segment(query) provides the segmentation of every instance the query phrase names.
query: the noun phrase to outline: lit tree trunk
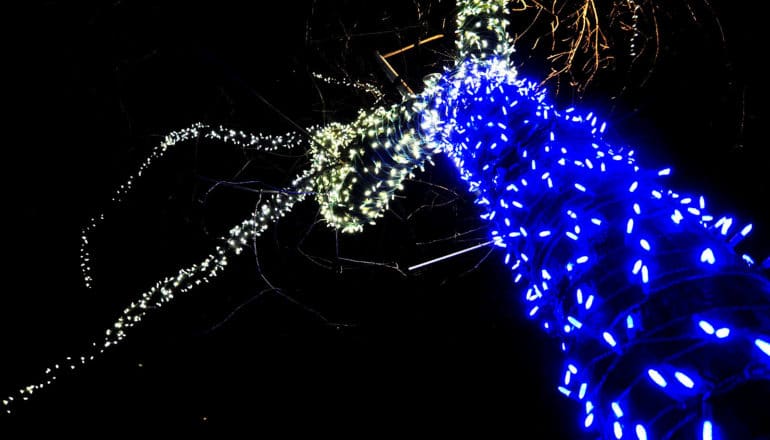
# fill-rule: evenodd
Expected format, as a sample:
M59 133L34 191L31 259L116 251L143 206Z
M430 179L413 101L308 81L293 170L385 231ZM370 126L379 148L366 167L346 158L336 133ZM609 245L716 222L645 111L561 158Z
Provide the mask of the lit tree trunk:
M638 165L633 149L615 146L604 137L606 125L591 112L555 109L533 84L517 78L506 56L510 51L496 26L503 22L503 1L461 1L458 23L460 62L425 94L432 106L421 118L426 140L450 155L491 227L491 240L505 252L504 260L522 294L525 312L560 341L565 372L558 390L583 404L585 427L605 438L751 438L757 427L741 419L740 406L767 399L770 388L770 284L748 255L739 255L733 248L751 231L751 225L739 225L734 219L709 214L704 197L679 194L665 186L670 169L650 170ZM466 12L481 12L481 19Z

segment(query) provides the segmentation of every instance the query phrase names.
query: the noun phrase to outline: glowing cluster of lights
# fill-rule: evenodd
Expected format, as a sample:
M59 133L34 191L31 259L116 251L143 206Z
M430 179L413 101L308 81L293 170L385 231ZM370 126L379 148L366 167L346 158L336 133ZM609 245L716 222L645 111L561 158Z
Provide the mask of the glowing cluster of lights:
M665 183L672 169L649 170L637 164L634 150L605 139L606 124L592 112L555 108L534 83L518 77L508 58L514 49L506 30L506 0L459 0L457 20L458 61L451 71L429 80L424 91L394 106L362 112L353 122L310 129L310 167L295 179L288 191L271 195L257 206L252 216L230 230L220 246L201 262L159 282L132 302L88 354L48 368L41 383L28 386L3 401L7 408L15 398L24 399L55 379L60 369L74 369L123 339L128 329L142 321L146 313L216 276L246 245L292 209L293 205L313 194L328 225L344 232L358 232L381 217L403 182L441 151L450 157L490 226L491 242L504 252L504 262L513 272L513 282L520 287L526 313L560 341L564 368L557 390L582 404L584 426L605 438L663 439L689 432L701 440L717 438L720 432L710 400L746 382L770 380L770 281L760 273L751 257L733 250L753 227L707 211L705 197L674 193ZM299 138L258 136L200 124L169 135L133 177L116 191L114 201L120 201L141 174L173 145L200 137L265 150L300 144ZM104 217L95 217L83 233L83 268L85 283L90 284L88 235Z
M514 51L513 41L505 30L509 23L507 16L507 6L508 0L457 0L458 11L456 19L456 47L458 51L457 59L461 61L465 60L478 61L493 57L507 59Z
M676 193L665 185L672 169L649 170L637 164L635 151L624 145L615 145L605 138L606 124L592 112L555 108L535 83L517 77L506 59L488 58L486 62L470 61L460 65L436 83L430 110L423 113L421 126L428 139L449 155L482 211L481 218L489 222L492 243L504 251L504 259L522 293L526 313L560 341L565 371L557 391L580 402L584 409L584 426L605 438L710 438L720 431L714 420L713 398L730 393L738 384L770 380L770 359L767 342L770 337L770 281L761 274L750 257L733 250L751 231L752 225L740 225L734 218L709 213L704 197Z
M409 100L402 104L360 113L357 119L349 124L333 123L312 133L314 142L311 151L314 188L323 215L328 224L345 232L360 232L365 224L374 224L385 212L396 191L402 189L402 182L413 175L415 168L422 169L434 152L430 144L424 143L415 127L415 114L419 114L426 106L422 100Z

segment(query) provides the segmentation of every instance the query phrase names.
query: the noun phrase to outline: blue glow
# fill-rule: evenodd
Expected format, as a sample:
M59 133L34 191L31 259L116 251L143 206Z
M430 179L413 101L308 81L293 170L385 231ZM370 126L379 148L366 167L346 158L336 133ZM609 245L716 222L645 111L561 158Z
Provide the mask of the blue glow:
M752 230L753 229L753 225L752 224L748 224L741 230L740 235L744 237L748 235Z
M706 333L710 335L714 335L715 331L714 327L708 322L704 320L702 320L698 322L699 327Z
M684 387L692 389L694 386L694 382L690 377L683 373L679 371L678 371L674 374L676 378Z
M707 420L703 422L702 431L702 440L713 440L713 429L712 422L708 420Z
M642 425L641 424L637 424L635 428L635 430L638 440L647 440L647 433L646 428Z
M709 264L714 264L715 260L714 254L710 248L706 248L701 254L700 259L701 262L705 262Z
M759 281L756 273L731 250L743 235L732 233L733 219L708 212L706 200L701 194L681 194L664 187L662 177L671 175L672 168L646 169L622 140L616 143L599 135L602 122L592 113L573 110L562 113L551 104L537 83L506 74L502 63L464 63L445 76L430 113L433 126L425 135L451 157L475 197L493 202L478 206L494 231L493 239L510 250L516 283L521 282L526 311L559 341L564 357L586 368L564 370L559 392L579 401L591 398L602 411L593 412L594 404L587 401L584 425L604 438L612 431L617 438L634 433L638 439L663 438L684 420L694 420L697 405L676 410L682 414L661 419L658 415L681 405L681 399L703 399L716 380L733 380L723 376L720 362L747 362L748 357L738 355L751 341L768 357L770 349L760 318L747 325L737 311L750 309L747 298L757 298L756 292L744 292L746 286L758 286L770 292L770 283ZM736 356L719 356L727 346ZM731 283L731 277L745 277L746 281ZM477 149L462 147L482 140ZM628 368L640 368L642 373L629 374ZM499 142L493 152L487 142ZM648 393L658 393L666 399L656 399ZM752 228L745 226L739 231L748 234ZM714 277L724 270L730 277ZM640 380L645 371L651 382ZM620 417L635 423L620 424ZM722 291L731 300L721 301ZM508 103L501 112L500 101Z
M583 324L578 320L575 318L571 316L570 315L567 319L572 325L578 329L580 329L581 328Z
M612 347L616 347L617 343L613 335L608 332L603 332L603 337L606 343Z
M731 226L732 226L733 220L732 218L722 218L715 226L719 227L721 223L721 227L720 231L722 235L727 235Z
M581 383L579 390L578 397L579 399L583 399L585 396L587 390L587 386L588 384L584 382L585 383Z
M592 306L594 299L594 295L589 295L589 297L587 298L585 306L586 310L590 310Z
M611 402L611 407L616 417L619 418L623 417L624 414L618 402Z
M768 342L762 339L758 338L754 341L755 344L765 355L770 356L770 342Z
M613 431L616 438L617 439L621 439L623 435L622 427L620 423L621 422L615 421L613 424Z
M648 374L649 376L653 381L654 382L661 387L665 387L668 385L666 381L658 371L654 369L648 369Z

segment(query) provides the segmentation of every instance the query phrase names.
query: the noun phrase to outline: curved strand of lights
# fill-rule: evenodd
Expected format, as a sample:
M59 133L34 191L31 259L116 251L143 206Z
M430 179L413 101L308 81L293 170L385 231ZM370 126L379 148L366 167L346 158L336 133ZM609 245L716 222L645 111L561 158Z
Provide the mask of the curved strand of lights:
M273 223L277 222L313 190L309 171L305 171L292 181L292 190L268 195L255 208L251 215L233 228L222 239L222 244L197 264L181 269L175 274L157 282L128 305L100 338L78 356L69 356L45 369L39 381L21 388L1 401L6 413L10 414L14 402L29 400L32 395L50 385L63 374L80 368L104 353L108 348L116 346L126 337L128 330L141 322L150 311L160 309L177 296L186 293L195 287L209 282L224 270L230 258L241 253L245 246L258 237ZM139 170L114 192L111 201L113 205L118 205L130 192L139 178L174 145L200 138L205 138L248 148L270 151L295 145L298 139L291 134L280 136L254 135L221 127L211 127L197 122L188 128L170 133L140 165ZM92 218L82 231L81 240L81 266L83 279L87 287L91 287L93 279L90 270L89 236L104 220L104 214Z

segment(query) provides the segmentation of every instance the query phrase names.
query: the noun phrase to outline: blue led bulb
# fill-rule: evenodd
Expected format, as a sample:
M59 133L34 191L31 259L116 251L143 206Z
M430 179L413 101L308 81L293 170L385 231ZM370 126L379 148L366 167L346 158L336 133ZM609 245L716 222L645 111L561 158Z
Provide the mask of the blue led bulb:
M693 438L710 438L718 432L718 418L711 422L713 397L728 394L738 385L770 379L770 283L749 260L733 251L734 245L750 232L751 225L739 227L733 219L707 214L705 198L673 192L665 182L672 169L650 170L638 165L633 150L612 144L603 136L607 126L592 112L556 109L534 83L512 76L506 60L463 62L442 78L430 103L433 113L422 125L426 139L438 145L451 158L489 225L495 245L506 250L505 263L512 270L528 315L563 343L565 375L557 390L570 398L586 402L584 426L606 438L665 438L691 433Z

